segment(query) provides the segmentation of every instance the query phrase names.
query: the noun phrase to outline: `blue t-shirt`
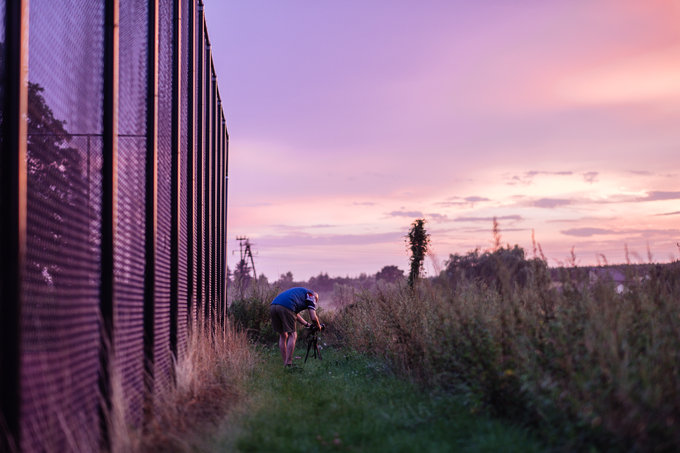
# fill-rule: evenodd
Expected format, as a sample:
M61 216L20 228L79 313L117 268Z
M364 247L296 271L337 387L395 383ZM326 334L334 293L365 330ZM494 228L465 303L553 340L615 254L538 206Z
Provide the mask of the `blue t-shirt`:
M303 287L295 287L284 291L274 298L271 304L274 305L281 305L292 310L297 314L303 310L307 309L316 310L316 300L313 292Z

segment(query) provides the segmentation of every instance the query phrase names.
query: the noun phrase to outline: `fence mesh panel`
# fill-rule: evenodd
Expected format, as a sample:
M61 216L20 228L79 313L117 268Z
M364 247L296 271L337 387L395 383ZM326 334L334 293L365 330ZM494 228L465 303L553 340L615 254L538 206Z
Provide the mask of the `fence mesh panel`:
M121 378L122 390L128 402L128 421L137 425L141 420L144 390L144 354L143 350L145 237L146 104L147 62L147 3L130 0L121 0L119 29L120 39L119 87L118 194L116 241L114 248L115 315L114 330L117 368Z
M97 1L63 1L33 0L31 4L29 19L30 37L28 102L26 256L22 321L22 435L25 451L40 451L47 445L59 448L72 448L89 441L80 437L84 433L97 437L98 423L92 416L98 406L100 237L102 80L103 50L103 5Z

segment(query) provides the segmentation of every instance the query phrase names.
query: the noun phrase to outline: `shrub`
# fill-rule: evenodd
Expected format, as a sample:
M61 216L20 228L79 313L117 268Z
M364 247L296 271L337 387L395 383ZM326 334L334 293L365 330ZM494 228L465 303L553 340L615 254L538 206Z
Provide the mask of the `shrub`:
M271 302L278 292L274 289L268 287L253 288L242 298L238 298L232 301L228 309L228 315L233 321L238 328L246 332L251 340L270 343L278 341L278 335L273 329L271 325L269 307Z

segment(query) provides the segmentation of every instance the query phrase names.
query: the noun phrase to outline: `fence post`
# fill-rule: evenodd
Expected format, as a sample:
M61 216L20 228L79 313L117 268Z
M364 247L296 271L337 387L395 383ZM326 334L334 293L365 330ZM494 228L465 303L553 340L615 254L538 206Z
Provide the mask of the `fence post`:
M224 156L224 171L222 176L224 181L224 195L223 202L224 212L223 216L224 228L223 240L224 254L223 260L224 266L224 274L222 279L222 283L224 288L223 294L224 314L226 318L228 311L228 287L227 261L228 228L227 224L228 218L228 159L229 155L228 151L229 139L228 132L226 124L226 120L223 115L222 119L223 129L223 147L222 151Z
M203 64L204 68L205 84L204 88L205 104L203 113L205 123L204 140L203 145L205 160L205 174L204 183L201 190L205 193L204 206L204 214L203 234L204 240L203 247L205 252L203 255L205 299L204 303L205 313L205 322L211 327L212 320L210 315L212 303L212 298L210 292L211 269L210 268L210 255L212 251L210 249L210 184L212 161L210 141L210 132L212 125L210 121L210 106L212 98L210 96L210 85L212 80L208 65L210 61L210 45L204 17L203 24L203 53L204 57Z
M197 306L196 315L202 327L204 326L204 268L203 256L204 252L203 241L204 210L203 203L204 192L203 188L204 182L204 135L203 130L205 126L204 121L204 107L205 103L204 90L205 79L204 74L204 47L203 5L200 1L197 10L197 17L195 34L196 40L194 48L196 55L196 86L194 90L196 97L196 165L196 180L195 184L196 196L196 228L195 232L196 240L196 292Z
M1 132L2 148L0 155L0 255L0 343L0 422L0 452L12 448L21 449L21 360L22 280L24 268L26 245L26 186L27 182L26 165L27 140L28 52L28 29L29 1L6 1L5 18L5 46L3 84L4 97L2 105L3 128Z
M196 94L195 90L196 82L196 63L195 58L196 34L196 0L188 0L188 9L187 58L188 65L187 86L187 181L187 270L188 274L187 281L187 324L193 329L195 320L194 315L195 303L197 299L196 292L196 260L195 254L196 250L194 237L196 229L195 217L196 181L196 134L195 130L196 118Z
M201 189L204 194L204 222L203 226L204 248L204 289L205 293L204 308L204 314L206 325L211 327L211 311L212 299L210 289L211 277L210 256L211 258L210 239L210 224L211 220L210 205L210 194L209 190L210 186L212 160L210 138L211 126L211 119L209 114L211 106L210 88L211 82L211 75L209 71L210 51L210 44L208 38L204 15L202 22L204 40L202 52L204 56L203 67L203 71L205 83L203 85L205 102L202 114L204 118L205 127L203 140L204 160L204 177L203 184Z
M155 304L155 260L157 233L157 163L158 153L157 149L158 109L158 0L149 0L148 5L148 37L147 88L146 147L145 200L145 265L144 288L144 329L145 410L149 410L153 396L154 384L154 344Z
M214 329L216 329L218 320L217 311L217 299L216 284L217 280L216 275L217 253L216 223L217 217L216 204L217 186L216 182L218 165L216 141L217 128L216 115L217 110L216 87L217 80L215 75L211 52L210 62L211 84L211 108L210 112L211 122L210 140L211 152L211 176L209 189L211 198L211 220L210 225L211 247L212 252L211 257L211 305L212 321L214 324Z
M173 5L172 88L172 116L171 147L172 151L171 186L171 213L170 272L170 344L171 352L175 361L178 357L178 342L179 264L180 224L181 202L180 198L181 180L181 108L180 104L181 98L181 56L182 4L181 0L174 0Z
M100 410L100 421L102 432L101 442L104 449L110 449L111 441L108 422L112 409L111 371L115 354L114 347L114 256L117 196L117 170L118 162L117 147L118 125L118 97L119 29L119 0L107 0L105 4L103 110L102 139L102 193L100 310L102 321L100 348L100 365L99 386L101 395Z

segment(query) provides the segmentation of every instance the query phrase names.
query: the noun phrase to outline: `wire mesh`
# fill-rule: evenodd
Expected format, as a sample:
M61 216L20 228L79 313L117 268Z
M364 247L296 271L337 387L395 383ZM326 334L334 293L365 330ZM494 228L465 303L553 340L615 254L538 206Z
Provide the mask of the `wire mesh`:
M101 162L102 75L103 53L103 5L97 1L64 1L59 4L45 0L33 0L29 14L30 37L28 101L26 259L22 321L22 428L23 448L28 451L43 450L47 444L58 448L88 440L79 438L79 432L97 436L98 422L90 416L98 408L99 314Z

